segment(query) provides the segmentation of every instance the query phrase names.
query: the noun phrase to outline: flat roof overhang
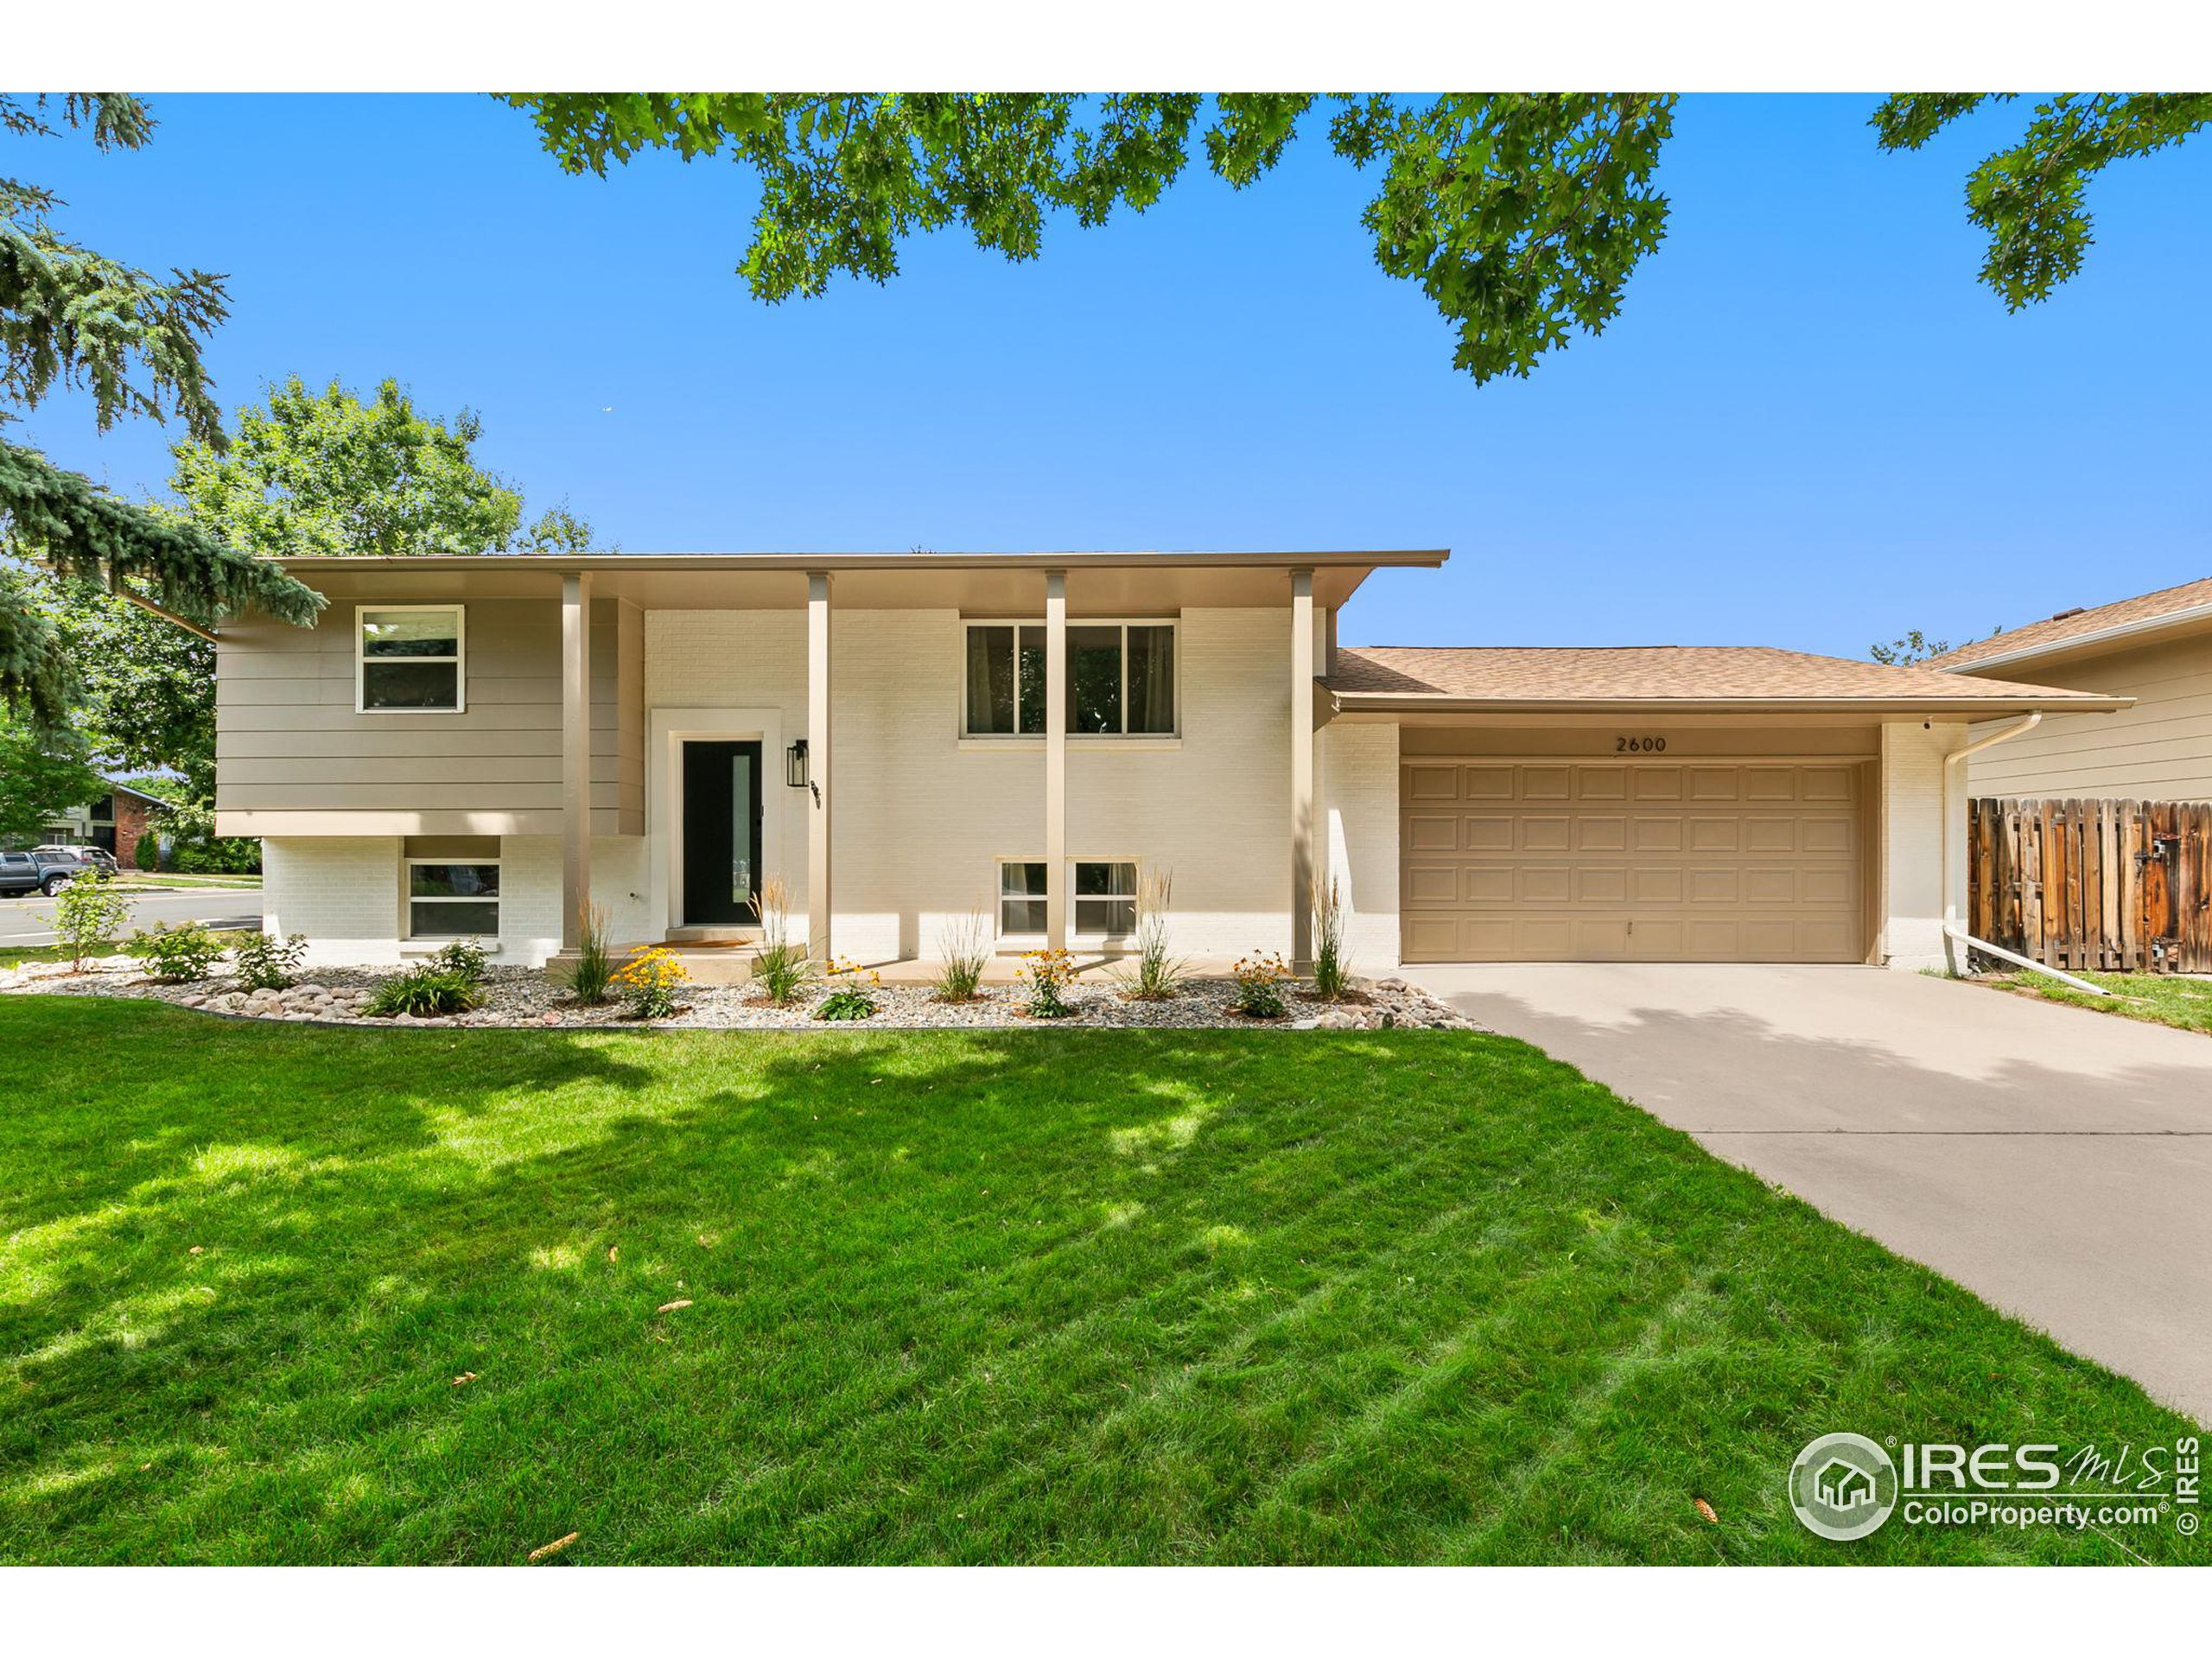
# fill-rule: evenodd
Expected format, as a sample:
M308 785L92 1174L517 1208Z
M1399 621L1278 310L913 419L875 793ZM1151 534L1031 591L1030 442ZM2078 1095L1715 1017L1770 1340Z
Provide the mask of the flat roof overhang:
M830 553L509 555L285 558L276 564L334 600L389 595L435 601L470 597L541 597L558 593L563 575L589 572L595 595L668 608L797 608L805 605L807 575L824 571L834 576L833 603L854 608L956 608L968 613L1041 614L1045 572L1065 570L1071 613L1099 615L1204 606L1287 606L1289 572L1311 569L1316 602L1333 608L1346 602L1372 569L1436 569L1449 558L1448 549L1296 551L1088 551L995 553Z

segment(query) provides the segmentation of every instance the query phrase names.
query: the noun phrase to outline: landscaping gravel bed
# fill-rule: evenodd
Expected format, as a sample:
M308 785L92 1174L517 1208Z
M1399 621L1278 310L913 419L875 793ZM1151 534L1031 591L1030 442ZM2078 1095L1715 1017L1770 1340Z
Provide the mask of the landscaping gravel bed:
M1393 977L1363 982L1351 996L1333 1004L1293 995L1288 1014L1276 1021L1255 1020L1231 1012L1227 980L1192 980L1173 998L1152 1002L1127 1000L1112 986L1081 982L1066 994L1072 1012L1065 1020L1042 1021L1020 1013L1020 993L1011 987L988 987L970 1003L945 1004L924 986L886 985L875 992L879 1012L866 1021L830 1022L812 1017L820 987L784 1008L760 1001L751 986L686 986L681 1011L654 1027L748 1029L1029 1028L1045 1026L1103 1028L1287 1027L1296 1029L1480 1028L1418 988ZM317 969L285 991L244 992L226 976L173 985L152 982L137 957L103 957L79 976L63 963L29 963L0 971L0 993L146 997L209 1013L292 1021L404 1026L638 1028L617 1004L584 1006L536 970L508 967L490 969L485 982L486 1005L474 1012L445 1018L370 1018L360 1010L383 976L368 970Z

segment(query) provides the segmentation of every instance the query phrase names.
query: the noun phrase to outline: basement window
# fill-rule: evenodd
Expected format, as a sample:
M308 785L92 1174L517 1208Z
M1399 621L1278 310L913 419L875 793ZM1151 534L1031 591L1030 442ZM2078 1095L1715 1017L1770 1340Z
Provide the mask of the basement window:
M1071 934L1087 939L1120 939L1135 934L1137 912L1137 865L1130 861L1078 861L1072 863ZM1047 931L1046 863L1042 861L1009 861L1000 864L999 930L1001 936L1041 938Z
M362 607L357 613L357 712L461 712L464 705L465 614L462 606Z
M500 865L497 862L458 862L410 860L407 865L410 934L412 938L497 937L499 931Z

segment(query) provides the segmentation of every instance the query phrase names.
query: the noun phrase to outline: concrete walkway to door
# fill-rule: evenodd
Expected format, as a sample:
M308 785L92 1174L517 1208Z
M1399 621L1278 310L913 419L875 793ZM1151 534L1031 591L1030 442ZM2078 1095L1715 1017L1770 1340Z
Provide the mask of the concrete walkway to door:
M1406 974L1490 1028L1530 1041L1693 1135L1712 1151L1796 1192L1830 1216L1942 1272L2073 1349L2139 1381L2154 1397L2212 1424L2212 1038L1910 973L1853 967L1586 964L1429 965ZM2095 1425L2035 1425L2051 1438L2093 1437Z

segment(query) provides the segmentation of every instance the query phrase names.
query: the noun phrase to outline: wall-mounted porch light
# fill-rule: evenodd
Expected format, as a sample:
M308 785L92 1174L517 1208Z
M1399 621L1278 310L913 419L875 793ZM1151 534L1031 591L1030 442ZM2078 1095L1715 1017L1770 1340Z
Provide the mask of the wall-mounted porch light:
M810 781L808 741L803 737L793 741L786 749L786 781L789 787L810 790L818 804L821 792Z

